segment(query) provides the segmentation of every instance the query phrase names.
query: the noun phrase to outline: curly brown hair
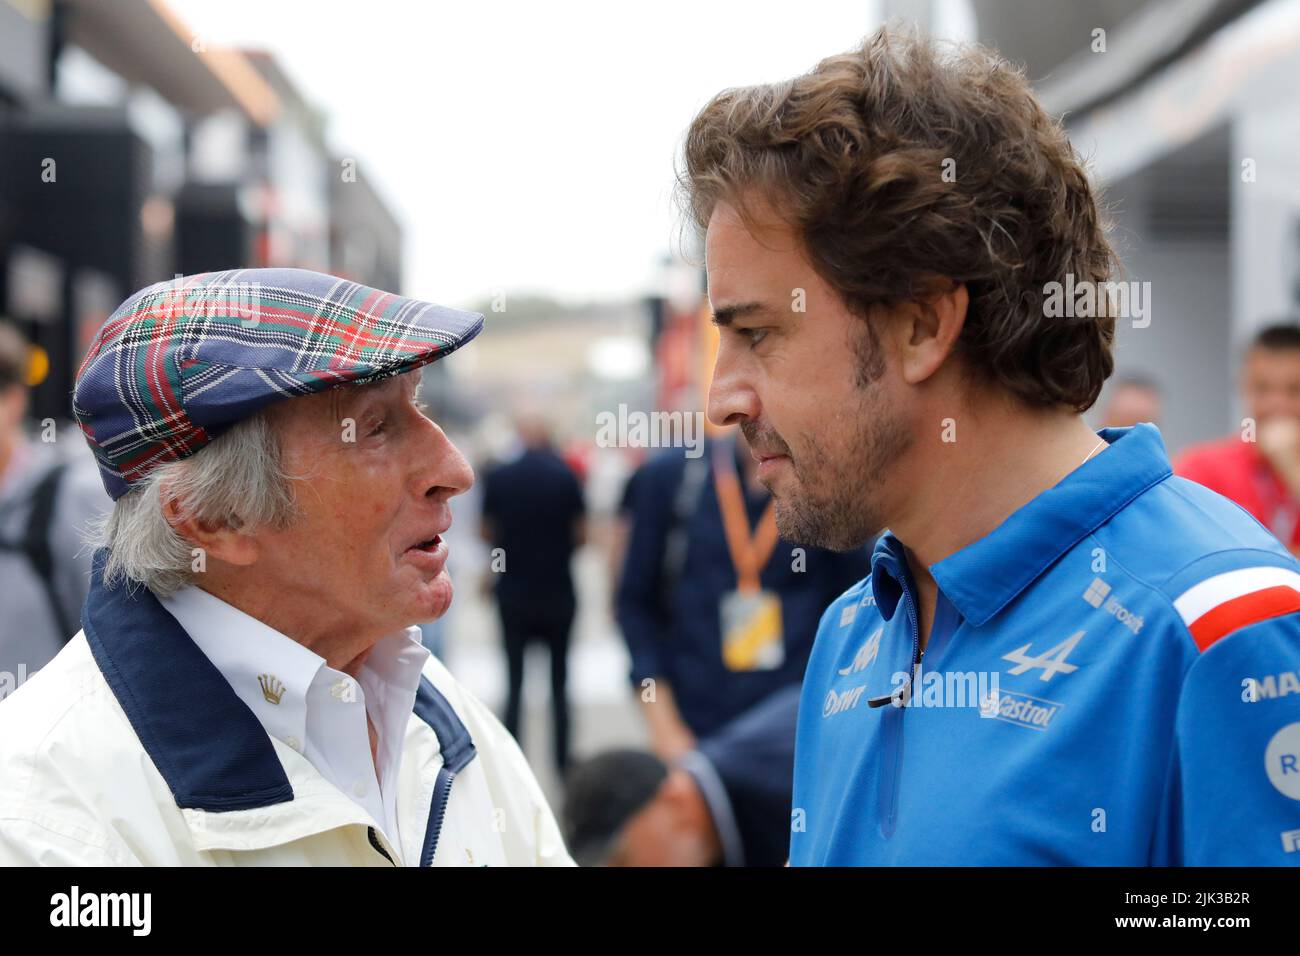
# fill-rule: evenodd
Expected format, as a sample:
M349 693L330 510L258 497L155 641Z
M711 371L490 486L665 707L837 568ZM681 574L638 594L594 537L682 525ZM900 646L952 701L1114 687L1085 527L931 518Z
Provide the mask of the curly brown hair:
M1076 286L1107 281L1117 265L1094 190L1061 125L1040 108L1022 72L996 54L978 46L939 45L904 29L882 28L852 51L822 60L813 70L790 81L722 91L702 109L686 134L678 197L690 222L703 234L717 202L726 201L753 223L752 197L765 199L801 238L812 265L855 314L867 317L873 308L922 299L954 281L965 284L971 300L958 348L970 367L1034 406L1067 406L1081 412L1093 404L1113 367L1114 316L1101 295L1097 315L1071 319L1044 315L1045 285L1073 275Z

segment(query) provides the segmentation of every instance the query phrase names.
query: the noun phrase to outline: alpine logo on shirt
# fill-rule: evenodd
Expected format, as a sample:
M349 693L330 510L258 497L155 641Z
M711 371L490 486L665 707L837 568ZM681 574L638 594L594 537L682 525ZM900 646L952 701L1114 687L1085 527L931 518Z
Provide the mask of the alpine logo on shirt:
M1041 732L1045 732L1065 705L1057 701L1021 691L1000 689L981 699L980 716L993 718L1025 728ZM1059 674L1069 674L1078 670L1079 665L1069 662L1068 657L1085 635L1085 631L1079 630L1054 645L1036 653L1033 641L1004 654L1002 659L1016 665L1007 669L1009 675L1035 674L1042 682L1049 683Z
M1059 673L1069 674L1077 670L1078 666L1067 661L1068 656L1085 634L1084 630L1079 630L1064 640L1040 654L1031 655L1032 641L1004 655L1002 659L1015 663L1015 667L1008 669L1009 674L1018 676L1041 668L1040 680L1047 682Z

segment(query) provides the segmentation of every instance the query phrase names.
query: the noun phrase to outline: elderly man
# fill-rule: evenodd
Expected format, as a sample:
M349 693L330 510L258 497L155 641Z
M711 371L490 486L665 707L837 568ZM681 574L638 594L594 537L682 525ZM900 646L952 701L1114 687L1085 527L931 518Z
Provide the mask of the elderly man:
M74 406L115 506L105 525L82 618L83 629L43 671L0 705L0 863L79 865L571 865L553 816L514 739L420 644L416 624L444 614L453 596L443 535L451 522L449 499L472 485L471 467L417 402L421 368L470 341L482 328L482 316L438 307L304 270L211 272L149 287L125 302L100 331L78 375Z

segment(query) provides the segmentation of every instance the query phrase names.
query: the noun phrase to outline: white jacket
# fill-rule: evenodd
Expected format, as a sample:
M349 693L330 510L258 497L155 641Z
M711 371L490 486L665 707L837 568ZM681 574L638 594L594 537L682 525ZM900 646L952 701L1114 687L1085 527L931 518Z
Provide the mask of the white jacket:
M489 710L462 687L436 658L429 658L405 736L397 797L398 847L360 806L329 783L301 754L268 735L218 671L149 591L102 588L96 573L83 615L83 629L52 661L0 704L0 865L572 865L552 813L517 744Z

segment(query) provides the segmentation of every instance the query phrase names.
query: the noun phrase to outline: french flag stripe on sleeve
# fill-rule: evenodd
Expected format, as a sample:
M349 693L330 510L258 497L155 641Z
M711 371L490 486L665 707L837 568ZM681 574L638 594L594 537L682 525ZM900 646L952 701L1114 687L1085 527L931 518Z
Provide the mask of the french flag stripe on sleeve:
M1193 586L1173 602L1199 649L1203 651L1219 639L1243 627L1300 610L1300 574L1290 569L1270 566L1262 566L1236 570L1214 576Z

